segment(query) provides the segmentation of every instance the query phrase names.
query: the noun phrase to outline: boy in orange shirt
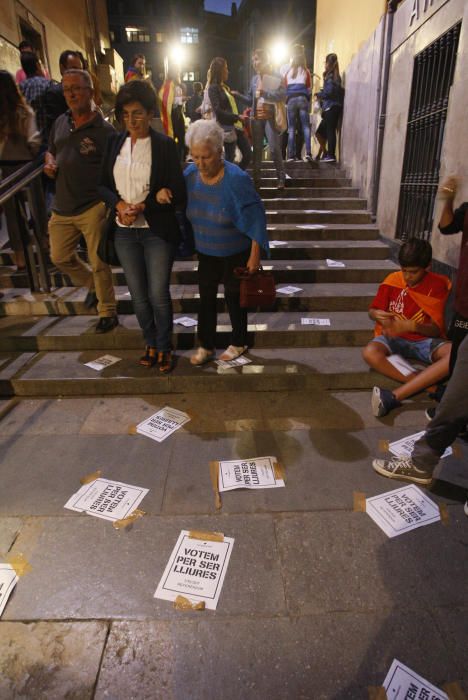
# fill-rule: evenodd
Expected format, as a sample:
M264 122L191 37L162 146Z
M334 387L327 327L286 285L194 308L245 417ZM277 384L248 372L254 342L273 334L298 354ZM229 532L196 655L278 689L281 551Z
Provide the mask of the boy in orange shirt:
M415 238L401 245L398 258L401 268L400 272L391 273L380 286L369 310L369 317L376 322L375 337L363 350L363 358L372 368L392 379L402 382L402 386L392 391L378 387L372 389L372 412L377 417L382 417L401 405L403 400L442 380L448 375L451 344L445 339L444 310L451 286L450 280L446 276L433 273L428 269L432 259L432 249L429 242ZM422 371L404 375L388 361L388 355L398 354L406 359L421 362L427 365Z

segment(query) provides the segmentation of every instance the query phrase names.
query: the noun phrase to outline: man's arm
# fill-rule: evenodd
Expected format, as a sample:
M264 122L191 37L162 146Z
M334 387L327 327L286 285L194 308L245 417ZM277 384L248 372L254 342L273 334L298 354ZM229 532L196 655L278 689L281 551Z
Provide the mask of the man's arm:
M453 203L457 193L457 188L458 182L456 178L450 177L444 182L439 190L439 196L443 197L444 201L444 205L439 223L439 230L444 235L449 235L457 233L463 230L465 213L468 207L468 203L464 203L458 208L454 212Z

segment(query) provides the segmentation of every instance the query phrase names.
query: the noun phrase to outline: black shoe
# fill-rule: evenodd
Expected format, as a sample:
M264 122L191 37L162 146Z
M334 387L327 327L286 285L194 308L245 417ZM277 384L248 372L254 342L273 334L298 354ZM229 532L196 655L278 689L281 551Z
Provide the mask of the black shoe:
M105 333L110 331L114 329L119 323L118 317L119 316L115 315L110 317L101 317L96 325L95 332L99 334Z
M94 290L89 290L86 296L84 301L84 305L86 308L91 310L92 308L97 307L98 301L96 293Z
M426 418L430 421L435 417L436 411L436 407L428 407L430 408L426 409L425 414Z
M376 417L382 417L388 414L392 410L402 405L400 401L398 401L390 390L377 387L373 387L371 402L373 415Z

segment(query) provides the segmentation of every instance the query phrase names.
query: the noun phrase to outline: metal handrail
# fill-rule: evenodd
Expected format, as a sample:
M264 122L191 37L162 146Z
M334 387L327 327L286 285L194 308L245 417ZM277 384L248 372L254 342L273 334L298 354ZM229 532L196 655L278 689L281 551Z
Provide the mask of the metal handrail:
M0 207L10 200L15 199L18 213L17 222L25 255L26 268L31 291L35 292L40 291L50 292L51 286L49 273L47 267L47 258L43 243L47 235L47 223L45 199L42 184L38 179L43 171L44 156L43 155L17 169L0 183ZM27 218L24 205L24 199L19 198L19 191L25 191L31 216ZM2 165L12 166L16 161L1 161Z

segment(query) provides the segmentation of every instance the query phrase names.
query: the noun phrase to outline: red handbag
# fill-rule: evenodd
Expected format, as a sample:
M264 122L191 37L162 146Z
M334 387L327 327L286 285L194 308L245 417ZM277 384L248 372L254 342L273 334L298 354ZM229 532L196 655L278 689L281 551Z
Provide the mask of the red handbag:
M240 306L243 308L250 308L261 307L259 308L271 307L274 303L276 296L276 290L274 278L272 272L264 271L261 267L254 273L250 274L246 268L237 268L233 271L240 280Z

